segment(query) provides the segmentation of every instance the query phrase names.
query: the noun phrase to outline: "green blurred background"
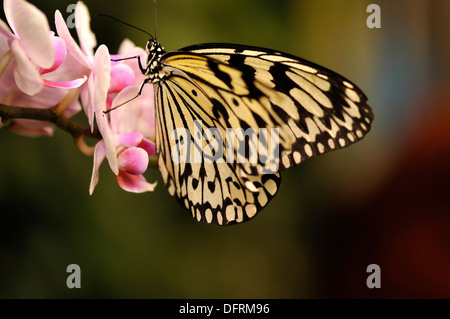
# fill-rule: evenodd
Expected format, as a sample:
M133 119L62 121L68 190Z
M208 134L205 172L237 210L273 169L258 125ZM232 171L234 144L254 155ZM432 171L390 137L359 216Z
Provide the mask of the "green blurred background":
M189 1L159 0L157 37L168 51L201 42L228 42L268 47L297 55L335 70L359 85L367 95L376 117L372 130L364 140L344 150L329 153L284 172L281 189L271 203L250 223L222 228L197 224L168 194L156 168L147 173L148 180L159 182L156 192L137 195L121 191L107 165L102 165L99 185L91 197L88 192L93 159L80 154L67 133L57 129L53 138L27 138L13 134L5 127L0 132L0 298L323 298L334 297L367 298L450 297L450 113L449 58L450 2L418 0L384 1L336 0L265 0ZM92 16L92 26L99 44L104 43L114 52L125 37L144 47L147 40L144 34L110 20L96 17L94 13L107 13L154 33L153 1L85 0ZM48 15L52 29L54 10L59 9L67 18L66 7L74 1L37 1L32 1ZM381 6L381 29L368 29L366 8L371 2ZM66 267L73 262L81 267L81 289L68 289ZM381 289L368 289L366 266L377 263L381 268Z

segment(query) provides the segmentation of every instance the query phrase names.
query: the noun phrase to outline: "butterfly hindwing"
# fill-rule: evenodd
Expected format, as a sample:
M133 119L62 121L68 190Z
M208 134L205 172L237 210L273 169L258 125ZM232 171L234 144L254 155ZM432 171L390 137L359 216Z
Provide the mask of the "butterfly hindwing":
M189 80L181 76L173 75L168 80L162 81L155 86L155 93L157 104L156 116L157 120L157 150L159 154L158 165L167 188L170 194L178 199L181 204L187 208L198 222L211 224L226 225L242 222L254 217L273 197L277 192L281 178L279 173L260 175L247 175L240 170L234 162L227 163L225 153L208 155L204 150L208 150L208 142L220 143L220 139L211 139L207 133L218 129L218 134L226 134L220 123L206 111L212 108L212 101ZM217 144L209 149L219 149ZM246 186L249 182L251 187Z

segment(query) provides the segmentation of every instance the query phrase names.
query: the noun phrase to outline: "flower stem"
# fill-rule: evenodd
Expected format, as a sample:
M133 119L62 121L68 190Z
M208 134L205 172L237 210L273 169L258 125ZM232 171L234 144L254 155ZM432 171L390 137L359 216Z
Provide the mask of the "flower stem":
M0 117L3 122L12 119L30 119L54 123L58 127L72 135L73 138L79 138L83 136L99 139L102 138L98 130L96 128L92 133L90 127L81 125L72 121L56 113L59 112L53 108L41 109L22 107L18 107L0 104Z

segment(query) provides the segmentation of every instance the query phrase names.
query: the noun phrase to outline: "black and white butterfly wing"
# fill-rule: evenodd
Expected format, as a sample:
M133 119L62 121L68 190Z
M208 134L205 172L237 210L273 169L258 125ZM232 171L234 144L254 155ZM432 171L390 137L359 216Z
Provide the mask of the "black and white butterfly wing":
M374 116L372 109L367 103L367 98L361 90L350 81L338 74L328 69L303 59L284 53L268 49L230 44L211 43L189 46L181 50L203 55L227 64L231 67L241 70L249 82L256 81L262 83L276 93L269 95L272 110L281 119L280 134L286 134L283 138L294 142L290 146L280 145L280 168L285 169L298 164L309 158L319 155L332 150L346 147L364 137L370 129Z
M164 79L155 84L157 101L157 150L160 154L159 167L170 194L176 197L192 214L198 221L222 225L244 221L256 215L274 196L281 182L278 168L285 169L302 162L306 159L334 149L345 147L362 138L368 131L373 118L373 114L365 96L354 84L332 71L296 57L267 49L227 44L201 44L163 55L161 60ZM267 171L264 163L251 161L249 151L243 161L237 161L238 152L234 152L231 161L227 154L209 154L215 161L195 161L195 153L215 149L207 139L196 138L196 132L217 130L218 136L227 136L227 128L260 129L277 129L279 146L275 171ZM264 139L263 147L269 148L268 137L258 131L254 140L240 137L244 142L246 151L250 149ZM189 150L190 161L174 161L172 151L176 154L185 154ZM226 141L212 139L226 150ZM190 135L184 134L186 128Z
M219 225L226 225L243 222L253 217L273 198L279 187L281 178L279 173L259 175L243 175L234 162L227 163L225 152L215 154L213 150L220 150L219 143L224 143L219 136L225 136L226 132L223 127L216 119L213 110L213 100L202 91L193 81L177 70L167 80L158 82L155 86L155 93L157 104L156 115L157 123L156 130L157 140L156 147L159 154L158 165L167 188L170 194L178 199L181 204L187 208L198 222ZM217 134L215 140L206 134Z

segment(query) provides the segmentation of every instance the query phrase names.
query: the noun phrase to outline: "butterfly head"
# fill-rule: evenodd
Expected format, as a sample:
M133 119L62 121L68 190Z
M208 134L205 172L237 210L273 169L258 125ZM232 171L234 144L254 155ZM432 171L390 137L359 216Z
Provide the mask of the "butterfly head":
M161 57L167 52L164 49L156 39L151 38L147 43L146 47L147 59L146 64L147 62L146 74L144 75L155 75L159 72L161 67L160 61Z
M148 56L147 61L147 63L160 59L162 55L163 55L167 52L164 49L157 40L153 39L150 39L147 43L146 48L146 52Z

